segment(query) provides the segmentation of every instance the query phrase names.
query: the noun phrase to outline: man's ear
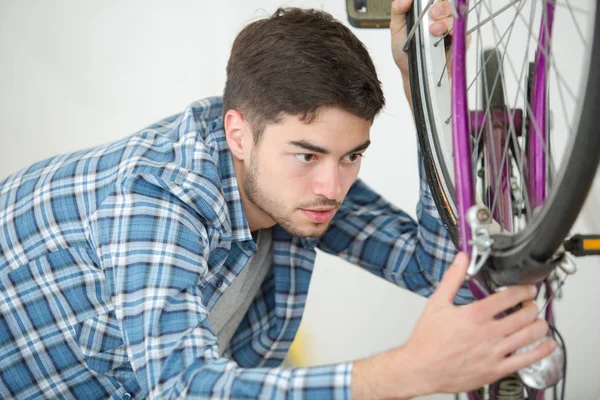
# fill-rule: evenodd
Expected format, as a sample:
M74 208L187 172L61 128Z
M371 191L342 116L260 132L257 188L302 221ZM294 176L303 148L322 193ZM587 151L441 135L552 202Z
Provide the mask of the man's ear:
M242 162L248 154L250 149L246 149L244 146L244 136L251 134L249 128L250 128L248 123L240 112L236 110L228 110L224 118L224 126L228 145L233 156Z

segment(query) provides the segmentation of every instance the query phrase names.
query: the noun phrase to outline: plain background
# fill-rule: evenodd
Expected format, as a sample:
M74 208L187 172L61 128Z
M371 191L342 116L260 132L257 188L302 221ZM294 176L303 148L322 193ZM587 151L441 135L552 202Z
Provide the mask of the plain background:
M116 140L168 115L179 112L196 99L221 93L225 79L225 67L233 38L246 23L269 14L282 5L308 6L327 10L347 24L344 0L285 1L280 0L158 1L84 1L0 0L0 176L5 176L42 158ZM318 258L302 327L309 363L322 364L365 357L401 344L407 339L425 303L424 299L375 277L337 258L320 253ZM386 30L354 30L373 56L387 99L387 107L375 123L372 132L372 145L366 155L360 176L387 198L414 216L418 187L415 131L410 112L402 90L401 77L391 58L389 34ZM597 399L600 392L599 302L596 286L600 281L600 267L596 258L578 262L580 272L569 279L564 289L564 299L556 304L558 326L568 344L569 367L567 399ZM600 231L599 197L600 188L597 184L577 228L585 232ZM436 395L430 399L448 399L452 396Z

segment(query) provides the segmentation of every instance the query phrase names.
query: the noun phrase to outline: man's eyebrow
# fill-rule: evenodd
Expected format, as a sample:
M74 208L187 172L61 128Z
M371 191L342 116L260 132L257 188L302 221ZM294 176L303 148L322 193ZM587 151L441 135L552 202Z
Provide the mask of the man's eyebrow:
M312 151L324 154L329 154L329 150L326 149L317 145L311 143L305 140L301 140L297 141L292 141L288 142L289 144L302 148L306 150Z
M354 153L367 149L371 143L370 139L369 141L368 139L367 141L351 150L346 154L350 154Z
M304 149L310 151L312 151L323 154L329 154L329 150L317 145L311 143L305 140L301 140L297 141L291 141L287 143ZM367 141L349 151L345 154L350 154L358 152L366 149L370 145L371 141L367 139Z

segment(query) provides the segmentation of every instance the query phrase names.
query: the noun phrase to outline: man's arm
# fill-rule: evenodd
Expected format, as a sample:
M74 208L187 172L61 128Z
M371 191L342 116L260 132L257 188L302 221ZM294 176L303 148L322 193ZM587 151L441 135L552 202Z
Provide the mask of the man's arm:
M324 236L319 239L318 246L321 250L341 257L352 263L360 266L374 274L426 297L432 294L455 255L457 251L440 219L422 168L420 168L420 196L417 208L417 221L413 220L409 215L380 196L359 179L355 182ZM458 292L457 303L465 303L472 301L473 297L469 290L465 287Z
M544 320L537 318L537 307L532 301L536 292L535 287L514 286L480 301L464 306L456 306L452 302L465 277L468 264L468 257L462 252L448 270L438 288L427 304L410 338L405 345L368 359L355 362L352 374L352 390L354 398L387 398L404 399L434 393L456 393L472 390L495 381L543 358L550 354L556 346L556 342L548 340L532 350L515 355L514 351L545 336L548 326ZM497 314L522 302L522 309L501 319L496 319Z
M401 73L403 82L403 86L406 97L412 112L413 112L412 96L411 94L409 74L408 57L403 49L407 36L407 22L406 15L410 10L412 0L396 0L392 2L390 28L393 58Z

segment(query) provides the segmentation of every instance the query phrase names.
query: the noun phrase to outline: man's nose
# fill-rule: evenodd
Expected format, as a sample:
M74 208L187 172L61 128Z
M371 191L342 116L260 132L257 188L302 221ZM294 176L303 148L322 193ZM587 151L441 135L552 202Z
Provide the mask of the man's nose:
M339 165L337 164L323 166L319 171L315 171L317 175L313 184L313 194L324 197L328 199L339 199L341 192L340 169Z

